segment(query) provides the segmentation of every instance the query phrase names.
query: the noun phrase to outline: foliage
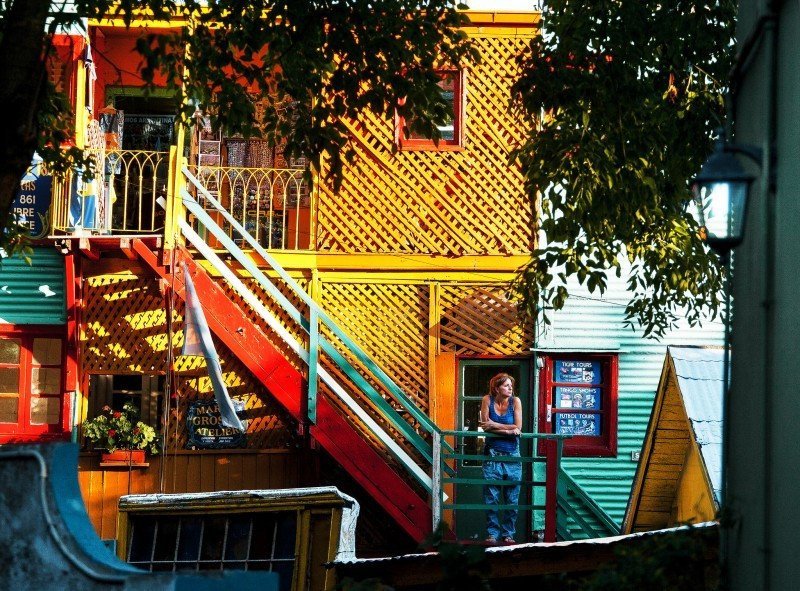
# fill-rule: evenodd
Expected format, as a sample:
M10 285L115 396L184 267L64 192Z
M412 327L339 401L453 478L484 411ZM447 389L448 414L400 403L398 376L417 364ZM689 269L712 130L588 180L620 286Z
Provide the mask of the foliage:
M291 158L306 158L318 169L325 154L338 180L344 154L351 154L349 122L367 108L380 115L393 116L396 111L410 121L412 129L438 139L441 135L436 125L452 115L452 108L440 94L436 67L478 58L465 33L458 28L467 21L449 0L393 0L334 2L254 0L221 0L211 3L195 0L142 2L122 1L118 7L129 20L134 9L147 3L156 16L183 15L187 25L172 34L153 34L140 38L136 48L147 60L140 74L150 82L159 71L174 86L182 85L190 100L183 107L183 118L190 118L198 104L205 113L213 115L215 124L225 126L231 133L258 134L277 143L285 141L285 154ZM78 7L94 17L112 10L112 0L78 0Z
M621 262L627 257L633 267L627 284L633 296L626 309L629 325L642 324L646 333L661 336L682 317L694 325L706 315L719 313L722 272L715 254L709 252L699 239L697 224L682 210L690 196L689 183L711 150L711 130L720 126L724 115L723 86L732 63L735 2L622 0L588 3L571 0L548 2L543 14L544 31L519 59L521 74L513 87L512 106L519 115L535 123L514 156L520 160L530 200L541 199L541 229L545 238L516 282L524 314L536 316L539 307L560 309L568 298L567 277L572 275L592 292L604 292L611 272L621 277Z
M719 571L718 562L706 555L710 544L719 544L717 537L712 543L702 530L688 526L688 529L671 532L619 545L615 552L615 560L606 563L590 576L581 578L569 573L548 577L543 588L564 591L708 591L719 588Z
M468 545L447 541L444 536L449 528L443 521L436 531L432 532L422 543L422 548L431 548L438 553L443 576L437 587L437 591L491 591L489 579L490 570L485 548L479 545Z
M157 454L159 450L155 429L138 420L139 414L138 409L132 403L126 402L121 411L112 410L109 406L104 406L101 414L83 424L84 433L91 442L112 453L117 449L128 450L144 449Z

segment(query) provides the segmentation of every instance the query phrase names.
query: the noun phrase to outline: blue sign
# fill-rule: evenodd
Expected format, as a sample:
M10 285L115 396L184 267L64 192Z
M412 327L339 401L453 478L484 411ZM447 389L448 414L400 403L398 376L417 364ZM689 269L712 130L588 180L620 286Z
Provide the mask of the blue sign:
M601 365L600 361L565 360L556 360L554 381L561 383L570 383L597 384L602 383Z
M555 425L557 434L580 436L601 436L601 416L596 414L580 413L555 413Z
M11 212L17 215L18 223L26 229L31 238L41 238L46 236L49 229L48 214L51 202L52 176L43 174L44 170L41 164L34 162L34 165L21 181L20 189L12 203Z
M556 396L555 405L559 408L579 408L596 410L600 410L601 406L601 388L597 387L556 387Z
M219 409L215 400L199 400L191 403L187 413L188 449L215 449L244 447L246 443L246 434L233 428L222 425ZM237 400L232 400L237 413L244 410L244 402Z

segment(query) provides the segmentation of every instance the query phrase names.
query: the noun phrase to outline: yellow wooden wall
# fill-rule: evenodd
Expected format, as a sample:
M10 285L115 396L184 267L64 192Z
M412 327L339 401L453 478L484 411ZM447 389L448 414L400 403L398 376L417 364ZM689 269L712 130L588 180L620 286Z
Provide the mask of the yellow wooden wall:
M686 523L699 523L714 520L716 516L716 509L713 502L710 484L706 475L697 445L693 443L690 448L686 461L681 472L670 521L671 526Z
M366 113L349 129L357 157L345 166L341 188L336 192L329 183L321 183L317 204L316 251L363 253L415 253L457 255L472 254L509 254L528 253L534 235L531 208L524 196L522 178L518 165L509 165L507 152L521 141L525 129L532 122L522 122L509 114L510 87L517 76L516 56L536 32L533 25L523 29L490 26L471 28L470 33L483 57L479 64L466 64L466 115L463 151L396 150L394 119Z
M79 459L78 478L81 491L91 522L99 536L104 539L115 539L117 529L117 504L120 497L127 494L178 493L299 487L317 484L317 469L315 457L312 452L295 449L276 450L181 451L148 457L149 467L129 470L122 468L100 468L99 453L82 453Z

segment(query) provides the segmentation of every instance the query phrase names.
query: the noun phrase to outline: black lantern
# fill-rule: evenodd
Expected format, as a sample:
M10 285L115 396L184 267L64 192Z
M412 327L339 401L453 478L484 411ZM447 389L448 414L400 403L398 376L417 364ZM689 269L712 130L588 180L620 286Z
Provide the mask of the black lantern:
M760 165L762 156L757 148L732 144L726 144L724 135L720 134L714 151L704 164L693 183L695 215L699 224L705 229L706 241L712 249L724 256L742 242L750 186L757 175L745 171L735 154L742 154Z

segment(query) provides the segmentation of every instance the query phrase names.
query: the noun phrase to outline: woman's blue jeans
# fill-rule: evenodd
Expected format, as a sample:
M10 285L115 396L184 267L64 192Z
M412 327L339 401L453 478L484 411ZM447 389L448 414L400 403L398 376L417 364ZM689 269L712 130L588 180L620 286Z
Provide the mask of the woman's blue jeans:
M491 507L498 505L517 505L520 492L520 484L522 473L522 462L513 462L495 461L488 459L483 462L483 476L485 480L506 481L516 481L518 484L490 484L484 485L484 502L487 506L487 530L488 536L498 539L505 537L514 537L518 512L517 508L500 510ZM487 452L490 458L499 457L519 457L519 451L511 452L499 452L490 448Z

